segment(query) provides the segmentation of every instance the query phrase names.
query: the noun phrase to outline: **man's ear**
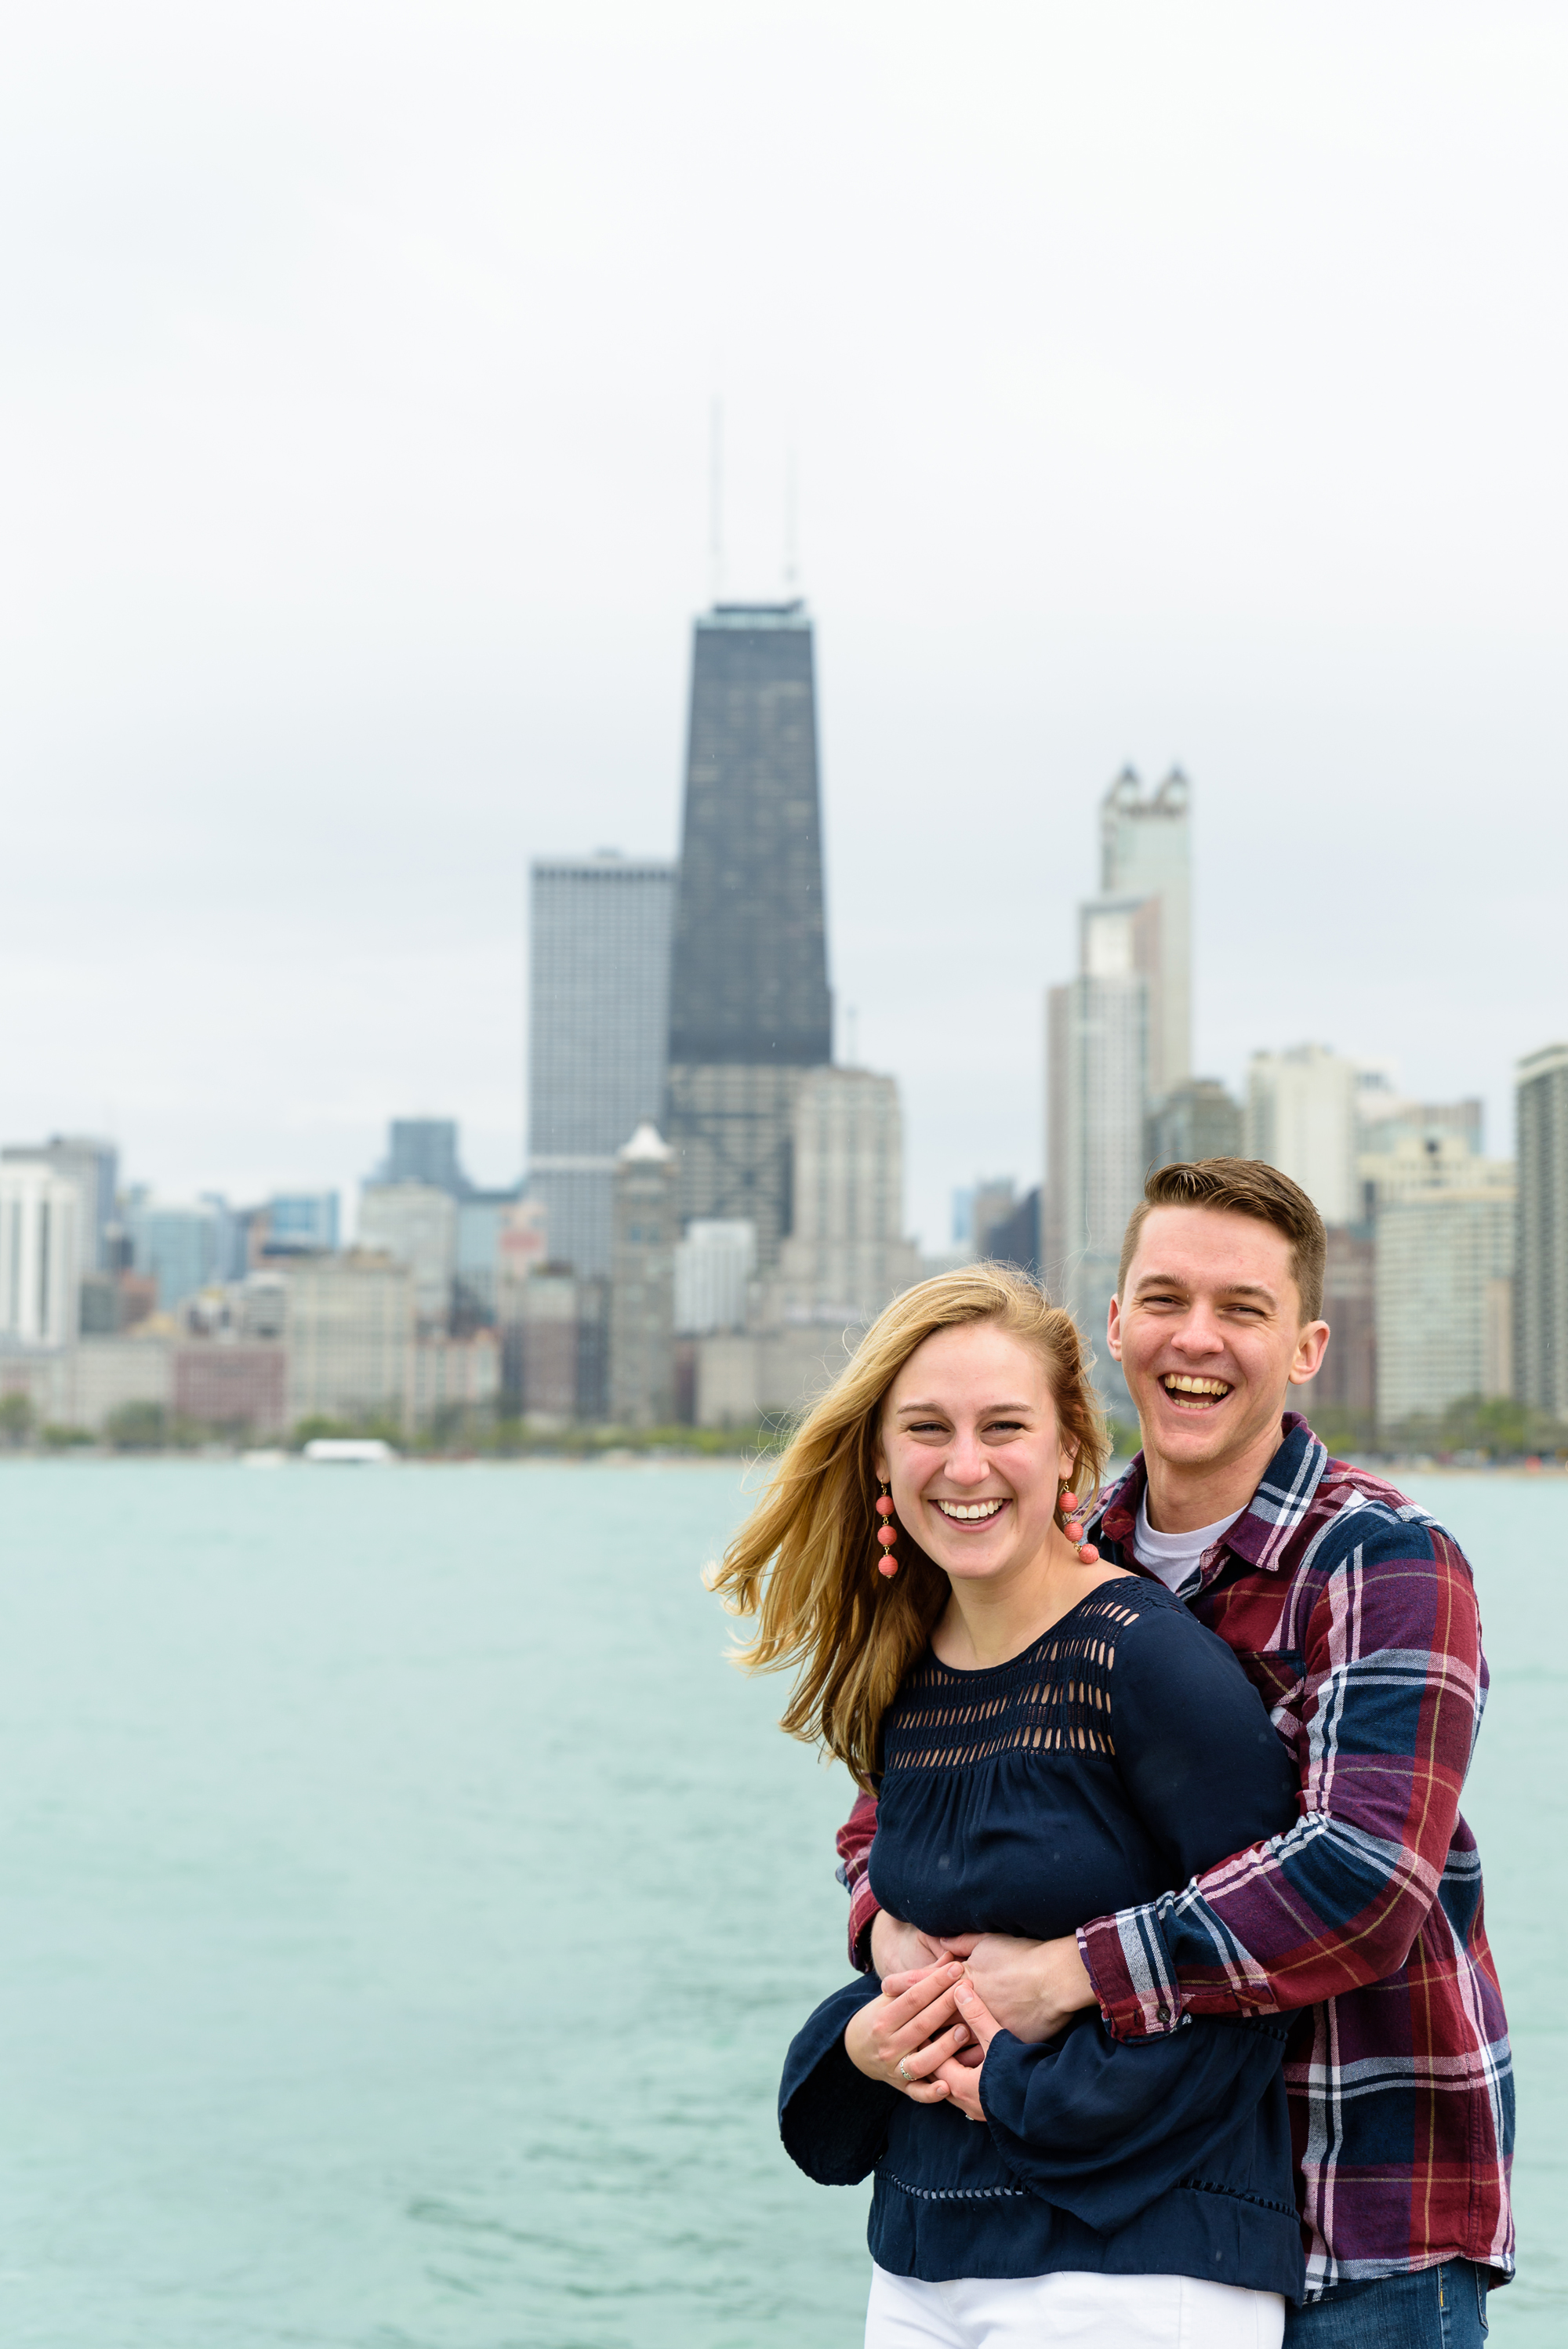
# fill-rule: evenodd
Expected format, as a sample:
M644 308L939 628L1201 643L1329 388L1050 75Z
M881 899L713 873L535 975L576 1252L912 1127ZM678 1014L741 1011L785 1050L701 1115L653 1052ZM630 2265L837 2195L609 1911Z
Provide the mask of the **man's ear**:
M1318 1320L1304 1325L1299 1334L1295 1356L1288 1376L1288 1383L1304 1384L1310 1381L1321 1367L1330 1336L1330 1327L1326 1321Z
M1121 1360L1120 1310L1119 1298L1113 1293L1108 1309L1107 1342L1108 1350L1112 1358L1118 1361Z

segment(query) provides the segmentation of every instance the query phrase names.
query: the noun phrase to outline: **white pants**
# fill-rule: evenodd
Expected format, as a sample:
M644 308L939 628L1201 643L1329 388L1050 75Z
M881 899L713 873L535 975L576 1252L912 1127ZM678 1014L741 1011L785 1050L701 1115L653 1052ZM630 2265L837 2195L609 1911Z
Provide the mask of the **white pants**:
M1281 2349L1285 2303L1281 2295L1176 2275L1111 2276L1068 2271L1021 2279L964 2279L937 2282L893 2275L873 2267L864 2349Z

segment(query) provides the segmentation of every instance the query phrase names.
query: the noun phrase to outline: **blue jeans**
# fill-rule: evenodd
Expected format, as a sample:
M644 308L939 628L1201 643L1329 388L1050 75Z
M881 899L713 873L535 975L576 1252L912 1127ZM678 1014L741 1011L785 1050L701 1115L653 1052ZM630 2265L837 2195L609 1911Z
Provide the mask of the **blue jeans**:
M1487 2272L1468 2261L1456 2260L1411 2273L1341 2285L1319 2301L1299 2308L1286 2306L1284 2349L1479 2349L1487 2333Z

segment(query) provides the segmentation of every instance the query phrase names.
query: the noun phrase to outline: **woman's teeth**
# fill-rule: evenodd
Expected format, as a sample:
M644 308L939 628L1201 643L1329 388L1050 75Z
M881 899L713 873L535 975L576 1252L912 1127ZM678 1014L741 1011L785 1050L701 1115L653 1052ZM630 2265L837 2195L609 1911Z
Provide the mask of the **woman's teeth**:
M947 1517L961 1521L972 1521L993 1516L1004 1507L1005 1502L999 1499L971 1504L962 1504L938 1499L933 1504Z

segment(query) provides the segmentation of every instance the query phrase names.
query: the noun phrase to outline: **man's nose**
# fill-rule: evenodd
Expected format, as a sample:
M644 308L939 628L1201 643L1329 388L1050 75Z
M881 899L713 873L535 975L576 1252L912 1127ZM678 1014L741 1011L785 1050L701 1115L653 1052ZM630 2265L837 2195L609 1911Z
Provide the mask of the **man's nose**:
M1170 1342L1177 1350L1191 1355L1209 1355L1223 1350L1224 1339L1212 1313L1202 1308L1194 1308L1171 1335Z

